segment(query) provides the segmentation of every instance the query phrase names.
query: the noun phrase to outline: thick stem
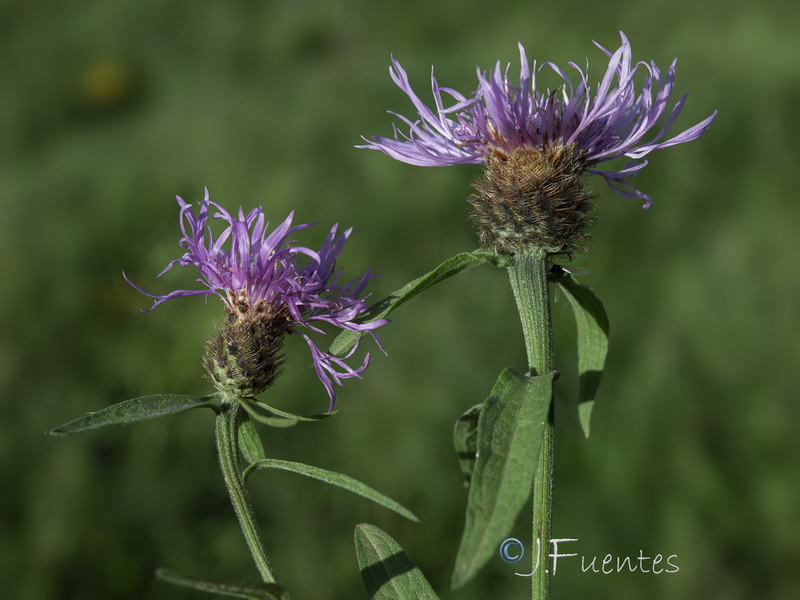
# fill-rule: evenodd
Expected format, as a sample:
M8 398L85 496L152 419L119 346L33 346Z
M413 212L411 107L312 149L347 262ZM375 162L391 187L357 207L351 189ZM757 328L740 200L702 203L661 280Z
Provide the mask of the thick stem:
M510 279L521 320L531 375L543 375L555 370L552 324L547 276L546 252L538 253L518 253L513 264L509 269Z
M546 252L518 253L513 266L509 268L510 280L520 315L527 353L530 375L544 375L555 370L552 323L547 276ZM552 567L549 557L552 517L552 486L554 462L554 411L551 403L548 422L545 427L534 483L532 525L533 549L538 539L541 544L541 554L545 557L532 577L532 600L545 600L549 598L549 577Z
M254 513L243 481L239 467L236 428L237 411L242 410L235 401L233 402L223 402L223 409L216 418L216 442L221 467L234 509L254 561L265 583L277 583L275 579L259 535Z

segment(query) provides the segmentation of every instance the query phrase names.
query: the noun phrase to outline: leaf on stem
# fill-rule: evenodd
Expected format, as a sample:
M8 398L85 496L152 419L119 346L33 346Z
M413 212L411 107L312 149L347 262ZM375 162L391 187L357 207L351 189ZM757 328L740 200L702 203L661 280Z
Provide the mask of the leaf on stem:
M565 272L558 278L558 283L571 304L576 319L579 381L578 401L579 419L586 438L590 435L590 420L597 391L604 368L608 346L609 324L607 315L602 303L587 285L578 283L570 273Z
M215 411L219 411L219 403L214 395L203 398L180 394L159 394L131 399L112 405L69 422L47 432L52 435L61 436L87 431L110 425L133 423L181 412L195 408L210 408Z
M273 407L252 398L240 398L236 399L252 418L260 422L274 427L283 428L295 425L299 422L316 422L330 417L336 414L336 410L329 412L316 415L306 416L296 415Z
M247 462L251 464L263 459L266 457L262 442L253 422L245 411L240 411L238 415L236 424L237 430L236 436L238 440L239 449Z
M506 368L499 376L478 417L477 442L477 454L468 495L465 528L456 558L452 581L453 589L461 586L474 576L497 550L500 544L510 531L519 512L531 494L537 463L552 397L555 372L537 376L526 376L512 368Z
M422 573L408 557L398 543L390 536L377 527L369 524L361 524L355 527L354 537L357 559L369 600L439 600L437 596Z
M264 469L276 469L288 471L307 476L344 489L361 496L397 513L406 518L415 522L419 522L418 518L410 511L392 499L378 492L369 486L353 478L343 474L300 463L274 459L263 459L252 464L245 470L243 476L245 480L254 471Z
M505 267L512 263L512 259L500 256L490 251L480 249L470 252L460 253L448 259L428 273L410 282L383 299L372 305L362 316L359 320L363 323L385 318L388 314L413 297L442 281L463 271L481 264L491 264L498 267ZM345 356L355 345L364 332L343 331L333 341L329 349L330 353L338 357Z
M280 585L273 583L230 583L214 582L182 575L166 568L158 568L156 572L156 578L174 584L213 594L249 600L289 600L290 596Z

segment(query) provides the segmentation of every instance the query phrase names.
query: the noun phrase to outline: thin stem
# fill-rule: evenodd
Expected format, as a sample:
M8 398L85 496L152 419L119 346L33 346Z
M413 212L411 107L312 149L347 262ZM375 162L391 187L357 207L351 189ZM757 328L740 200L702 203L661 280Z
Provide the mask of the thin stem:
M521 319L527 354L530 375L544 375L555 370L553 342L553 333L547 277L546 252L517 253L514 264L509 269L510 280ZM555 446L553 405L551 403L548 422L545 428L534 481L532 527L534 549L538 539L541 544L541 551L545 558L532 577L532 600L547 600L549 596L551 561L548 557L552 520L552 488Z
M239 467L236 426L237 411L242 410L236 402L223 402L223 409L216 418L216 442L221 467L234 509L254 561L265 583L277 583L275 579L259 535L254 513L243 481Z
M552 537L552 496L555 442L553 418L553 409L551 404L549 420L545 428L534 482L532 512L532 533L534 540L541 539L541 550L545 558L542 562L542 567L532 576L532 600L545 600L549 598L550 581L549 577L552 567L552 561L549 557L550 546L549 541Z

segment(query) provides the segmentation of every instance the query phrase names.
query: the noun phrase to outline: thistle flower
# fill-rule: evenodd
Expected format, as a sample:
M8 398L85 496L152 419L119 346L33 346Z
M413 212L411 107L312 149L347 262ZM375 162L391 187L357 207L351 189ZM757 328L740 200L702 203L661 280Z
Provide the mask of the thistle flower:
M406 134L394 127L395 138L375 137L358 147L379 150L399 161L422 166L444 166L458 164L484 164L487 168L487 182L478 184L479 197L470 199L477 211L475 216L483 244L510 254L527 245L541 246L552 252L566 252L577 247L590 220L591 197L581 184L584 176L594 174L602 176L619 196L642 198L647 209L653 200L631 184L630 179L649 163L645 157L652 151L697 139L709 126L716 114L668 139L664 139L685 104L686 94L675 103L660 129L650 139L644 139L666 113L672 95L677 59L672 62L665 77L653 61L632 63L630 43L621 31L622 44L613 54L595 42L596 46L610 59L604 76L592 94L587 73L571 61L575 82L559 67L549 61L530 69L523 45L519 44L521 70L518 83L514 86L498 62L491 74L478 71L478 88L469 98L452 89L440 86L431 73L435 110L425 105L411 88L406 71L392 58L391 77L411 100L420 118L414 121L396 114L409 128ZM547 67L562 81L558 89L541 91L537 86L536 73ZM597 168L600 164L623 156L633 160L621 168ZM633 78L642 71L646 75L640 88ZM456 103L446 107L442 95L450 96Z
M196 267L200 273L199 281L208 289L187 290L179 289L162 296L150 294L129 281L139 291L155 299L151 309L170 299L187 296L216 294L221 298L228 314L224 326L208 344L204 363L210 379L221 391L234 390L242 396L254 396L264 391L279 374L283 357L279 355L285 333L301 334L309 346L315 370L330 398L330 411L336 406L336 396L333 384L342 385L342 380L361 376L369 362L369 353L359 368L352 369L346 363L356 348L343 358L338 358L320 349L305 332L324 333L316 324L326 323L345 330L368 332L380 344L373 330L389 321L380 320L364 324L355 323L355 319L366 311L365 297L361 297L368 280L374 277L370 269L362 276L343 284L339 283L342 271L335 268L335 262L351 233L352 228L337 236L337 224L332 227L319 251L295 244L290 236L314 224L292 225L293 212L270 233L262 208L253 209L246 217L240 207L237 219L210 199L207 189L198 214L192 212L192 206L179 197L181 235L180 246L186 250L183 256L170 262L158 278L176 265ZM216 209L213 218L222 220L228 225L215 240L207 224L211 208Z

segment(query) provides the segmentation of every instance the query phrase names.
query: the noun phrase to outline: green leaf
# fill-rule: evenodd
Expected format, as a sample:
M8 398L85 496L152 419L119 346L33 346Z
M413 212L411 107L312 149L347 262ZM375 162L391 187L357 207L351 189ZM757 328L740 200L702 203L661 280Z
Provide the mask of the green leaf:
M156 572L156 577L163 581L201 591L223 596L239 598L247 600L289 600L290 596L282 587L274 583L228 583L214 582L179 574L166 568L158 568Z
M443 262L433 270L419 278L412 281L370 307L358 321L365 323L381 319L410 299L438 283L463 271L484 263L502 267L508 266L513 261L509 258L498 256L494 252L483 250L477 250L470 252L460 253ZM364 332L343 331L333 341L329 350L334 356L343 357L352 349Z
M576 319L579 380L578 402L580 423L587 438L590 433L590 419L597 391L604 368L608 346L609 324L607 315L602 303L589 287L578 283L571 274L565 272L558 278L558 283L570 302Z
M262 442L253 422L250 419L247 412L238 410L236 428L239 448L247 462L252 464L266 457Z
M363 483L351 477L332 471L326 470L301 463L274 459L265 459L253 463L245 471L242 477L246 480L249 475L256 470L267 469L277 469L284 470L307 476L344 489L368 499L415 522L419 522L418 518L410 511L398 503Z
M236 399L252 418L260 422L274 427L283 428L295 425L299 422L316 422L330 417L336 414L336 410L316 415L306 416L296 415L273 407L252 398L240 398Z
M481 410L484 405L480 404L470 408L458 418L454 426L454 447L459 461L459 465L464 477L464 485L467 489L471 480L477 453L477 443L478 421Z
M511 367L501 373L482 409L478 421L477 444L478 450L468 496L465 528L456 558L451 587L456 588L470 580L497 550L500 544L508 535L519 512L531 493L536 467L553 392L554 373L534 377L521 374Z
M354 535L357 559L369 600L439 600L437 596L422 573L408 557L398 543L390 536L377 527L369 524L361 524L356 526Z
M218 411L219 403L214 395L203 398L180 394L160 394L136 398L121 402L91 413L46 432L52 435L62 436L91 430L110 425L131 423L177 413L191 409L205 407Z

